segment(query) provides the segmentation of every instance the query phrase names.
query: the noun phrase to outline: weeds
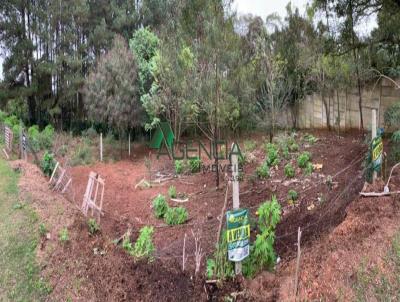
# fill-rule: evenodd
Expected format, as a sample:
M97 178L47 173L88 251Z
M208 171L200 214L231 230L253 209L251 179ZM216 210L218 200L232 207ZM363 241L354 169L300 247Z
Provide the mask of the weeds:
M188 217L188 214L186 209L182 207L171 207L173 208L168 208L166 212L164 217L165 221L168 225L177 225L185 223Z
M298 166L301 168L306 168L307 166L307 165L311 159L311 154L308 152L304 152L300 154L297 160Z
M293 178L295 175L295 171L293 167L290 163L289 163L285 165L284 169L284 173L287 178Z
M46 224L41 223L38 228L39 234L42 238L43 237L47 234L47 229L45 225Z
M288 200L292 200L294 202L298 199L298 195L297 191L296 191L292 189L288 191L288 195L287 196Z
M275 166L279 164L280 160L279 161L278 149L276 145L275 144L267 143L265 147L267 158L267 160L266 161L269 167Z
M265 179L269 177L270 176L268 163L266 162L264 162L261 166L257 167L256 171L257 177L261 179Z
M92 218L90 219L89 219L87 223L89 232L92 236L93 235L99 231L100 231L100 227L96 220Z
M244 142L244 151L247 152L252 152L256 149L257 145L255 141L253 140L247 140L245 141Z
M153 254L155 250L154 245L152 241L152 237L154 232L154 228L150 226L146 226L141 228L139 232L139 236L133 247L130 241L129 236L125 236L123 242L123 248L132 256L137 260L144 259L148 259L148 261L153 261Z
M64 227L64 228L61 229L59 233L59 238L60 242L64 244L68 242L69 240L69 236L68 229Z
M175 160L174 164L175 166L175 170L176 174L182 174L184 171L185 165L183 160Z
M165 215L168 209L168 205L164 196L160 194L155 198L153 199L152 206L154 210L155 217L158 218L163 218Z
M202 163L200 158L196 157L198 158L190 159L188 160L188 164L190 172L192 173L196 173L200 172L201 166Z
M56 163L54 159L54 155L53 154L46 151L43 156L41 163L41 168L44 174L48 176L50 176L52 173L55 167Z
M91 150L91 148L85 143L79 147L73 155L71 160L71 164L72 166L81 165L87 165L91 164L93 160Z
M173 186L170 186L168 190L168 194L170 198L176 198L177 196L177 194L176 187L172 185Z

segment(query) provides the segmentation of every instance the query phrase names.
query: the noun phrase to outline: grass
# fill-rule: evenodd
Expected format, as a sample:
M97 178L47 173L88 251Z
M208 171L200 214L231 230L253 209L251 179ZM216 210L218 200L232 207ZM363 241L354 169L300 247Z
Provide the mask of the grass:
M377 266L368 267L366 258L361 264L357 272L356 281L354 285L354 289L356 296L356 301L400 301L400 231L398 231L390 246L386 256L384 259L385 267L385 271L383 271Z
M38 219L35 212L28 205L22 206L14 206L23 202L18 201L18 189L17 185L19 177L18 173L14 172L3 159L0 159L0 301L40 301L44 299L45 295L51 291L50 286L39 277L39 268L36 262L36 250L38 242Z

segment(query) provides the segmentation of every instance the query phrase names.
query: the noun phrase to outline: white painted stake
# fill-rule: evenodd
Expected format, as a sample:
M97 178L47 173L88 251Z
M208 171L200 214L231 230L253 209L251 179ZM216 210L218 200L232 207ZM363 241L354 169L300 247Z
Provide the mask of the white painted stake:
M130 158L131 155L131 139L130 134L129 132L128 139L128 152Z
M298 277L300 264L301 250L300 245L301 239L301 235L302 233L300 227L298 229L298 234L297 251L296 269L295 274L295 284L294 295L297 296L298 290Z
M372 117L371 124L372 140L377 136L377 121L376 114L377 116L377 111L376 109L372 109ZM374 184L377 178L377 173L375 170L373 173L373 182Z
M102 133L100 133L100 160L102 163L103 159L103 144Z
M239 196L239 183L238 179L239 171L238 172L239 167L238 162L238 158L237 154L232 154L232 174L233 180L232 184L233 202L233 209L239 209L240 205ZM242 263L240 262L235 262L235 274L238 275L242 274Z

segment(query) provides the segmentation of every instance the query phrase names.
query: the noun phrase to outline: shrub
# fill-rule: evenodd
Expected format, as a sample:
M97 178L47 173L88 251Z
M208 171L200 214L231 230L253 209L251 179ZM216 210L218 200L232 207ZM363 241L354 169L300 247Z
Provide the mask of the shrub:
M0 123L3 123L5 120L7 116L7 114L3 111L0 110Z
M54 159L54 155L46 151L43 156L41 163L41 168L44 174L48 176L51 176L52 173L54 168L55 168L56 162Z
M285 159L289 159L290 158L289 149L287 145L284 145L282 148L282 154Z
M311 134L305 134L304 136L304 140L309 143L312 144L316 143L319 140Z
M297 152L299 149L299 147L297 143L293 143L293 144L288 145L290 152Z
M304 171L306 175L311 175L314 169L314 168L311 162L308 162L306 165L306 167Z
M268 162L264 162L261 166L257 167L256 172L257 176L262 179L268 178L270 174L269 173L269 167L267 163Z
M66 229L65 227L61 229L59 233L59 240L63 243L65 243L69 241L69 234L67 228Z
M15 125L19 125L19 121L17 117L18 116L12 115L9 116L4 119L4 124L10 128L12 129Z
M168 208L166 212L164 217L165 221L168 225L177 225L185 223L188 217L188 214L186 209L182 207L175 207L171 208Z
M176 174L182 174L184 170L185 165L183 160L175 160L174 164L175 166L175 170Z
M296 201L298 198L298 193L294 190L292 189L288 191L288 195L287 196L288 200Z
M153 254L155 250L152 240L152 237L154 232L154 228L150 226L146 226L142 228L141 228L139 232L140 233L138 238L133 248L131 255L133 256L137 259L140 259L147 258L150 262L153 258Z
M304 152L300 154L297 160L298 166L301 168L306 168L307 164L311 159L311 154L308 152Z
M177 194L176 189L176 187L172 185L173 186L170 186L168 190L168 194L170 198L176 198Z
M39 134L38 139L39 145L41 149L51 149L53 145L54 137L54 129L51 125L47 125L43 131Z
M92 219L89 219L87 223L89 232L92 236L93 235L100 230L100 226L99 225L95 219L91 218Z
M274 166L275 166L279 164L279 160L278 149L275 144L268 143L266 146L267 159L266 161L269 167Z
M250 256L244 260L244 271L245 276L251 277L262 269L272 269L276 262L276 255L273 247L275 239L275 229L281 218L281 207L274 195L271 200L263 203L258 209L258 228L260 233L256 236L256 240L250 249Z
M191 173L195 173L200 172L201 166L201 159L197 157L193 159L191 159L188 161L189 169Z
M81 136L82 134L82 137L92 140L96 140L99 136L96 130L92 127L91 127L87 129L83 131L82 130Z
M247 161L247 155L246 153L242 153L239 157L238 155L238 164L241 166L245 165Z
M168 209L168 205L164 196L160 194L155 198L153 199L152 206L154 210L155 217L158 218L163 218Z
M257 146L255 141L253 140L247 140L245 141L244 142L244 151L247 152L251 152L255 150Z
M221 280L225 280L226 278L230 278L234 276L234 271L233 262L229 261L227 257L228 250L227 235L225 229L221 235L221 239L217 246L212 259L207 259L206 268L206 274L208 279L216 278Z
M28 136L32 149L37 152L40 150L39 137L40 133L38 125L32 125L28 130Z
M293 178L295 175L295 171L293 167L289 162L288 164L286 164L284 168L284 172L285 176L289 178Z

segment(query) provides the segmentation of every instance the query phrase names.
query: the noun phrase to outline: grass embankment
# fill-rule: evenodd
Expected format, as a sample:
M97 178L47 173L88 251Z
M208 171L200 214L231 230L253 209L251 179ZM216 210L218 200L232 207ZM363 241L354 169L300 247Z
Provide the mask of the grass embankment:
M36 250L39 238L38 231L38 219L35 213L30 206L19 199L18 190L18 182L19 176L17 172L13 171L4 160L0 158L0 301L38 301L43 300L46 294L51 290L47 283L40 278L39 273L39 268L36 262Z

